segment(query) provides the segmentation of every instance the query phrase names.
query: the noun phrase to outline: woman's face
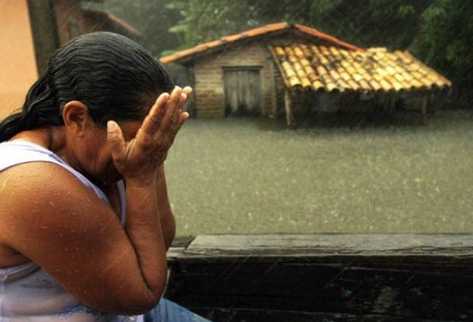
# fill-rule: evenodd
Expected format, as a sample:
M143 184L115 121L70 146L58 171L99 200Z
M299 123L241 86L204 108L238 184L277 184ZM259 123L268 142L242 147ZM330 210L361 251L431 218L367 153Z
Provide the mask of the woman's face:
M109 185L121 179L121 176L116 169L113 162L110 146L107 140L107 131L106 127L98 126L94 123L84 131L84 134L80 141L76 141L74 149L75 158L83 172L91 179L95 182L101 185ZM135 136L142 123L141 121L123 121L118 122L122 130L126 142L132 140Z

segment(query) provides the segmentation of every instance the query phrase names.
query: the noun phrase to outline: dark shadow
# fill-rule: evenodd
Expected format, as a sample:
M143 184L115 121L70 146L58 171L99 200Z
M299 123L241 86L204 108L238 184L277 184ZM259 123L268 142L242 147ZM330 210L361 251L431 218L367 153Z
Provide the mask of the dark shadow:
M473 111L469 110L443 110L423 116L420 112L401 110L400 111L388 112L379 111L373 112L363 112L353 113L347 112L325 113L314 113L303 118L298 116L297 120L297 124L294 130L302 130L321 129L327 130L334 129L366 130L373 129L387 129L391 128L408 129L416 129L424 131L439 131L451 129L453 124L455 126L468 123L473 123ZM280 131L289 130L284 118L272 119L264 117L254 118L247 117L247 120L255 124L259 129L263 130Z
M358 112L352 113L348 112L326 113L317 113L306 119L301 122L300 127L308 127L331 128L343 127L354 128L382 128L395 126L398 127L408 127L425 125L424 118L421 113L409 111L389 112L378 111L376 112ZM430 116L426 116L427 119Z

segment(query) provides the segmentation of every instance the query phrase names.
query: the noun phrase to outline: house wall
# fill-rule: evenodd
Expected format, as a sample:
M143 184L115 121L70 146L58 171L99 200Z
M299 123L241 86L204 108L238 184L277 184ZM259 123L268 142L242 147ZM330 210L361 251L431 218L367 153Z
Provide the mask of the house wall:
M21 107L28 89L37 78L37 70L27 2L26 0L0 1L0 20L2 24L0 31L0 36L2 63L2 70L0 74L0 119L2 119L13 111Z
M224 83L224 74L223 67L250 66L261 66L260 74L261 78L262 100L262 115L267 115L272 114L275 89L273 74L274 70L272 57L265 43L259 43L229 49L218 54L208 56L200 60L193 66L194 76L195 105L197 116L204 118L215 118L224 117L225 104Z

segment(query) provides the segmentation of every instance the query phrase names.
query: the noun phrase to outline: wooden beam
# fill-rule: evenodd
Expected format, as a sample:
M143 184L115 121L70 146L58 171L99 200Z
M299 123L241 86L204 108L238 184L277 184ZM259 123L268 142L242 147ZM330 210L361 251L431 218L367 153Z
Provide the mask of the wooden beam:
M428 322L473 321L473 298L470 293L473 286L473 236L469 234L441 234L437 235L393 234L357 235L345 234L293 235L240 235L198 236L187 246L169 255L169 265L172 269L171 284L165 296L216 321L305 321L322 320L330 322L348 321L352 322L373 321L396 322L405 321Z
M285 106L286 118L287 126L291 128L295 128L296 124L293 108L295 108L293 106L292 99L290 91L286 89L285 92L284 98Z
M473 235L469 234L332 234L300 235L269 234L267 235L201 235L196 237L179 257L186 258L213 257L240 258L256 257L261 258L333 258L338 259L363 258L372 259L376 258L388 260L407 256L411 261L424 262L440 261L444 264L446 260L458 263L469 263L473 265Z

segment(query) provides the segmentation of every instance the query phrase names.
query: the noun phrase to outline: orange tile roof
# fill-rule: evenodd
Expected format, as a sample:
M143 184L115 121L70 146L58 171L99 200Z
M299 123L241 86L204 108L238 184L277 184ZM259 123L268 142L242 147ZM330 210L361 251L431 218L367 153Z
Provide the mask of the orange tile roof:
M203 54L220 49L229 44L234 44L241 41L261 37L280 32L291 31L307 37L311 37L325 41L337 46L350 50L362 50L361 48L338 39L335 37L324 33L316 29L307 26L296 24L289 24L285 22L281 22L262 26L236 34L226 36L216 40L200 44L194 47L180 51L170 55L164 56L160 60L163 64L192 59L197 55Z
M435 88L447 88L452 86L450 81L418 60L406 51L398 51L390 52L383 48L374 48L363 51L356 51L303 43L296 43L286 46L271 46L270 49L288 88L293 88L297 87L331 91L337 90L341 92L346 91L386 92L391 91L398 92L404 90L429 90Z

